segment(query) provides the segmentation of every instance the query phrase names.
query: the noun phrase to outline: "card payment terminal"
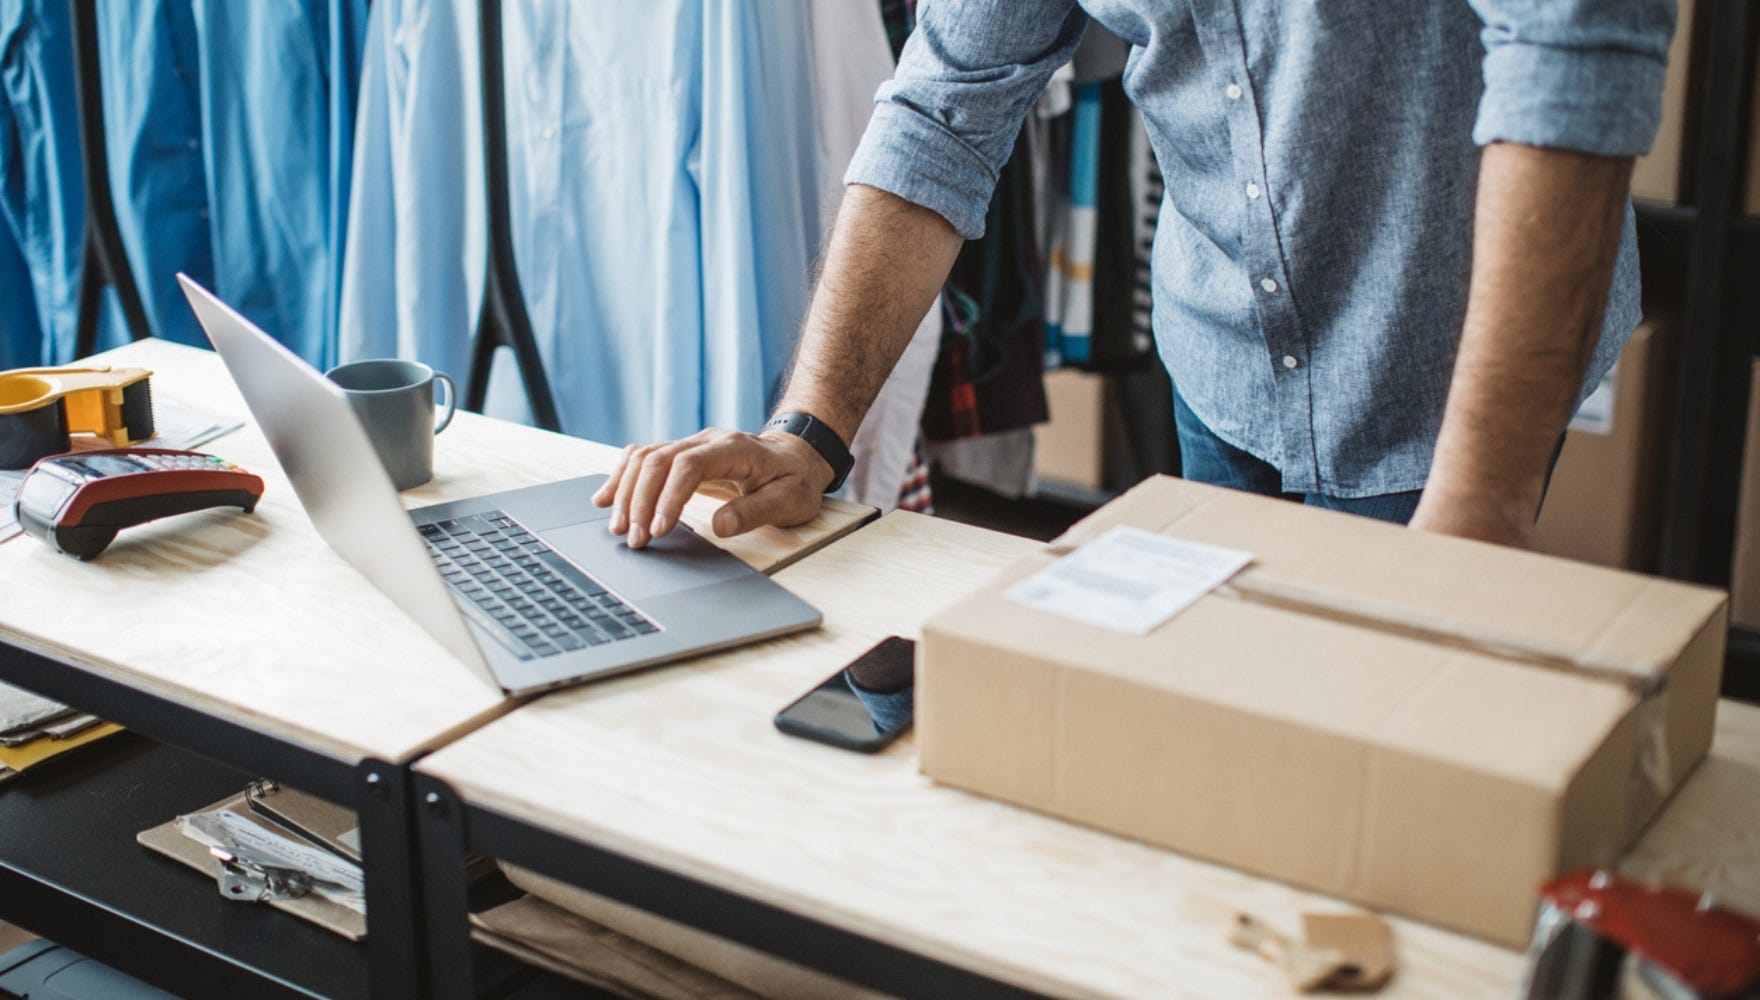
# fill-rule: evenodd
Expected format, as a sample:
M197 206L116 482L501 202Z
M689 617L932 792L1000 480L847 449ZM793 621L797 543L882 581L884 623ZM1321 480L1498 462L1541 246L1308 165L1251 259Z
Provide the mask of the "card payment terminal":
M21 485L16 503L16 519L23 529L60 552L86 561L105 550L121 529L160 518L219 506L236 506L250 514L265 488L261 479L217 457L199 453L164 449L137 448L76 452L45 458L35 464Z

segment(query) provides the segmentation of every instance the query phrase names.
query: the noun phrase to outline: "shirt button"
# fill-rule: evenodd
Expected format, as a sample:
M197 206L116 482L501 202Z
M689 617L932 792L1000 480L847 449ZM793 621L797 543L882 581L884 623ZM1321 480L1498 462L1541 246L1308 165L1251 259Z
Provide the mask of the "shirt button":
M186 144L188 149L193 150L199 149L200 145L199 141L193 138L188 140Z
M1278 288L1278 283L1270 277L1266 277L1261 280L1260 285L1263 290L1269 293L1276 292Z
M1293 369L1297 367L1299 363L1297 359L1292 355L1285 355L1282 359L1282 364L1287 369Z
M1240 85L1230 82L1225 89L1226 96L1231 100L1238 100L1243 96L1244 92Z
M1249 199L1257 199L1261 194L1261 188L1255 183L1250 182L1246 187L1246 193Z

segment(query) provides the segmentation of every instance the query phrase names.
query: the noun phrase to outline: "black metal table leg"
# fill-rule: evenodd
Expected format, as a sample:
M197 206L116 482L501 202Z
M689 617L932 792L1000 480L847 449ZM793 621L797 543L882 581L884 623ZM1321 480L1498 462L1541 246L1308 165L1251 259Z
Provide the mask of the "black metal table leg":
M467 867L468 847L464 813L457 797L444 782L416 774L413 781L417 834L415 841L419 846L426 939L433 996L442 1000L472 997L475 979L470 936L470 894Z
M355 799L366 879L366 896L369 931L367 941L371 972L371 994L376 998L414 998L428 995L426 954L421 915L423 911L416 871L415 838L408 768L369 758L360 765Z

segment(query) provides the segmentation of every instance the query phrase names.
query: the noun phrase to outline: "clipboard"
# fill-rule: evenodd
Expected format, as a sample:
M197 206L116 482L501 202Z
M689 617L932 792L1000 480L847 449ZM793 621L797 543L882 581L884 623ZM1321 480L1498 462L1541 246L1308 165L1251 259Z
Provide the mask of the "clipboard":
M314 893L296 899L267 901L267 905L322 927L352 941L363 941L366 936L366 919L364 915ZM142 846L190 867L212 882L214 878L214 859L205 846L183 835L175 819L139 833L136 839ZM248 792L208 805L195 813L224 809L243 815L249 813Z

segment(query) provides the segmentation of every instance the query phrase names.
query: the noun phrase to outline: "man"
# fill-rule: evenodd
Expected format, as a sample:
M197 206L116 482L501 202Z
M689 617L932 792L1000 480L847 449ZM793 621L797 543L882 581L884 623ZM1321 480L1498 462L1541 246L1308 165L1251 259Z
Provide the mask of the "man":
M1632 161L1653 139L1675 5L1669 0L1080 0L923 0L918 24L857 152L778 418L759 436L712 429L681 441L633 448L594 501L615 508L609 527L637 548L672 529L688 496L705 480L730 480L742 494L714 515L721 535L812 518L845 462L843 450L967 239L980 235L988 198L1024 117L1053 71L1069 58L1091 16L1134 46L1124 85L1141 110L1168 189L1153 257L1155 335L1177 390L1176 421L1187 477L1498 543L1527 545L1562 430L1583 395L1607 371L1639 317L1635 238L1627 192Z

